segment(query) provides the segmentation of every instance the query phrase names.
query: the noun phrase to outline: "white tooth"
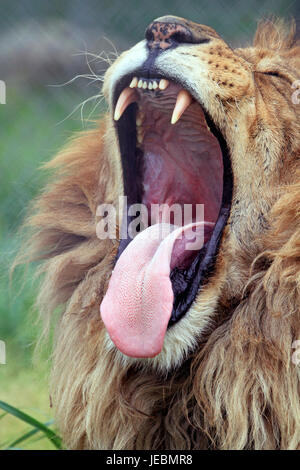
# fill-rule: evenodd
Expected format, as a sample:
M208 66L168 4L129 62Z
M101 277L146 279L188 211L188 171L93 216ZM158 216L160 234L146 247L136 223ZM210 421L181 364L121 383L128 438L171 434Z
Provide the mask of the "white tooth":
M137 115L136 121L136 125L138 126L142 126L141 125L143 121L140 115Z
M159 83L159 89L161 90L165 90L168 86L169 85L169 81L165 79L161 79Z
M118 121L124 112L127 107L132 103L136 101L137 101L137 95L134 89L128 87L123 90L118 99L115 109L114 116L114 120Z
M143 81L140 79L138 82L138 88L142 88L143 86Z
M153 88L155 91L158 87L158 85L156 81L153 81Z
M152 82L149 82L148 87L149 90L152 90L153 86Z
M138 128L137 139L137 140L140 145L143 141L144 137L144 133L141 128Z
M148 85L146 81L144 81L143 84L143 89L147 89L148 87Z
M181 90L178 94L175 106L173 112L171 120L171 124L175 124L180 118L181 116L191 103L193 99L189 92L185 90Z
M138 78L136 77L134 77L131 82L129 86L131 88L136 88L138 83Z

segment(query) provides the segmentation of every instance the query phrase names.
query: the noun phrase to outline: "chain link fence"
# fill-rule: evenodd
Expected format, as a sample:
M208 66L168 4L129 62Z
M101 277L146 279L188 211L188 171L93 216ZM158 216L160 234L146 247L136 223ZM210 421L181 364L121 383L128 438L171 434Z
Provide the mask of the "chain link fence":
M46 83L61 79L70 79L77 74L88 72L85 54L80 53L87 51L98 54L103 51L113 51L112 43L120 52L143 38L146 26L155 18L167 14L181 16L212 27L233 45L240 45L251 41L258 20L267 15L278 15L288 18L300 16L300 2L296 0L167 0L160 1L114 0L37 0L24 0L20 2L11 2L2 7L0 22L0 79L4 80L9 78L18 81ZM99 74L106 63L99 65Z

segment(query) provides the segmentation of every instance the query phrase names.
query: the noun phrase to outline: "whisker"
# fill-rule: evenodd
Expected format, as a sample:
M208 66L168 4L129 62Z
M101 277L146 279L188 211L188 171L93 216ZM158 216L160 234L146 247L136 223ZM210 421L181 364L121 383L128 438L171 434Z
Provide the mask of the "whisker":
M80 112L82 125L84 125L83 113L84 107L87 103L98 98L99 97L103 98L103 96L102 94L98 94L90 97L85 100L77 105L65 118L57 123L56 126L60 125L68 119L79 109L81 109L81 111Z
M99 75L100 76L95 75L85 74L79 74L74 77L66 82L65 82L61 84L50 84L47 86L52 87L62 87L71 84L76 80L80 78L88 79L93 81L93 84L95 81L99 81L103 82L103 77ZM95 78L96 77L98 78Z

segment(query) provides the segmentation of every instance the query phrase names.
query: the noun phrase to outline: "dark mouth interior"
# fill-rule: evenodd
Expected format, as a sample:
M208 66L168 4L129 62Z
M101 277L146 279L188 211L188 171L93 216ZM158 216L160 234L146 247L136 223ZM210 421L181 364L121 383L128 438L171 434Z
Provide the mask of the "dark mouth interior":
M226 142L208 114L196 100L188 107L178 122L172 126L170 121L177 94L183 87L172 80L166 90L137 90L138 102L129 105L116 125L117 129L123 170L124 190L128 205L143 203L150 208L151 204L193 204L204 204L204 218L215 225L205 236L205 245L193 255L187 265L179 265L172 268L170 277L174 294L173 310L169 323L169 327L182 318L191 306L200 288L209 278L213 271L223 230L229 217L232 195L232 177L231 166ZM122 233L116 261L131 241L130 235ZM115 91L115 104L122 89L131 82L132 76L123 79ZM128 214L124 215L128 226L132 219ZM194 221L196 216L193 210L192 217ZM154 223L161 222L156 219Z

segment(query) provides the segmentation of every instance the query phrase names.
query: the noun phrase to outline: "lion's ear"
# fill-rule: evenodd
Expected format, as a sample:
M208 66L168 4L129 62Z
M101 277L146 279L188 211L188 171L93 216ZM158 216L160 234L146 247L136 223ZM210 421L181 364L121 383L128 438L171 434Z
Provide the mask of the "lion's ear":
M260 21L257 28L254 39L253 44L256 47L268 49L273 50L286 50L292 48L296 43L296 24L294 20L288 22L282 19L271 17L271 18Z

